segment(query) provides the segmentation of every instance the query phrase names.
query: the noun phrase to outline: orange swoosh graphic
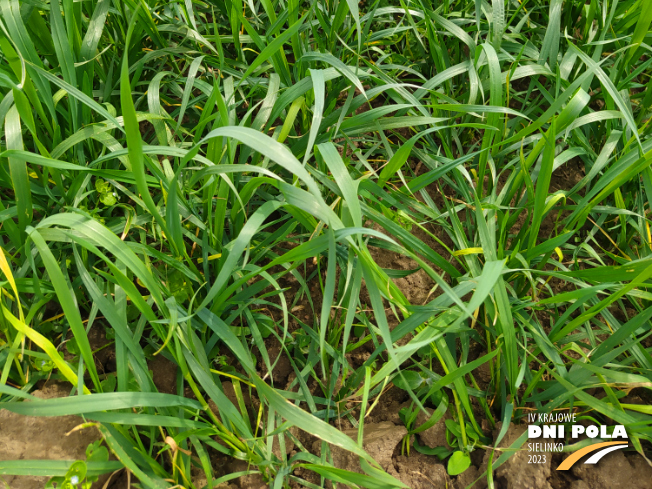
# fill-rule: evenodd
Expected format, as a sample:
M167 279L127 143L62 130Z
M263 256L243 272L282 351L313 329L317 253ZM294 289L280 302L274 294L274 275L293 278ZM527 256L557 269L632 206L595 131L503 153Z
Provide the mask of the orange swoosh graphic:
M609 446L621 444L621 445L626 443L626 441L622 441L618 442L606 442L594 444L588 446L574 453L564 460L559 466L556 470L567 470L571 468L578 460L587 454L596 450Z

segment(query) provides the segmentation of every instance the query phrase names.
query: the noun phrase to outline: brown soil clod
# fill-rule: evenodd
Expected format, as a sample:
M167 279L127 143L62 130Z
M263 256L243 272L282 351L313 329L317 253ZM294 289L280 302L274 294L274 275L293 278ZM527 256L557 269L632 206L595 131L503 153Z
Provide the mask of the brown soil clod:
M446 429L445 420L451 418L450 414L447 411L444 416L436 423L431 427L417 434L418 435L422 444L432 448L438 447L442 446L450 450L452 450L446 439ZM427 422L432 415L433 411L432 409L426 408L428 412L428 417L421 410L417 416L416 425L420 426Z
M26 459L43 460L86 460L86 447L102 437L96 428L88 428L71 431L85 421L81 417L75 416L41 417L20 415L3 409L0 413L0 460L22 460ZM3 479L11 489L38 489L43 488L49 477L22 476L4 476ZM43 399L66 397L69 393L69 387L62 384L50 383L41 389L31 392L34 396ZM108 475L104 475L92 488L101 488Z
M623 451L614 451L601 459L599 464L592 465L586 464L575 464L571 470L574 476L583 481L586 489L649 489L652 485L652 469L637 453L628 458ZM580 485L572 489L580 489Z
M396 457L396 462L394 467L392 467L389 473L412 489L446 489L452 487L451 482L444 465L438 463L436 457L429 456L414 452L410 457L400 456Z
M551 465L552 453L547 453L536 454L542 456L541 460L545 460L545 463L528 463L528 458L534 455L524 450L519 450L510 457L506 462L496 469L494 477L497 487L503 487L506 489L552 489L548 480L551 476ZM524 425L515 425L511 423L504 437L500 442L499 447L504 449L510 447L515 440L528 428ZM487 451L483 462L482 471L486 470L491 451ZM496 438L502 426L502 423L498 423L494 432L494 438Z
M385 471L392 465L392 457L397 446L408 432L404 426L397 426L390 422L365 424L364 428L363 447L367 453L377 461ZM362 473L360 468L358 456L346 450L333 446L331 452L335 467L355 472ZM342 432L354 439L357 439L358 429L343 430ZM318 441L313 444L313 451L319 454L321 453L321 441Z

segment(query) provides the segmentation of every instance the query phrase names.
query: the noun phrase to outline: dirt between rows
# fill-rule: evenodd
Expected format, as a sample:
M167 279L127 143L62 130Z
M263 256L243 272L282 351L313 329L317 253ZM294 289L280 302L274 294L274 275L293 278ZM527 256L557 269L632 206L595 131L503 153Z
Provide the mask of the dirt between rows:
M376 408L370 422L365 424L363 447L386 472L413 489L487 489L487 477L482 475L487 469L490 451L476 450L471 453L472 466L460 475L450 478L445 466L437 457L422 454L412 450L409 456L401 455L401 441L408 432L398 419L398 411L406 402L399 403L400 396L393 394ZM546 463L528 464L530 454L525 447L492 473L496 489L652 489L652 470L643 457L634 452L615 451L606 456L596 465L576 464L568 473L554 470L567 455L546 453ZM3 409L0 413L0 460L42 459L61 460L84 460L87 446L101 437L95 427L73 430L84 422L78 416L51 417L47 418L23 416ZM447 446L445 425L443 420L417 435L421 445L430 447ZM0 487L15 489L42 489L47 479L43 477L0 477ZM248 469L246 462L228 458L215 452L212 459L216 477ZM110 478L108 473L93 485L93 489L127 489L135 479L127 476L124 469ZM361 473L357 456L337 447L331 447L333 462L336 467ZM261 489L267 486L259 475L249 475L218 486L224 489ZM50 383L32 393L38 398L64 397L70 390L63 384ZM292 432L312 453L319 455L321 451L321 440L294 428ZM498 449L505 449L524 432L527 426L511 424ZM294 474L318 486L321 480L315 474L304 469L297 469ZM205 476L196 473L193 482L199 489L205 486ZM286 452L289 457L295 453L294 443L286 436ZM342 431L353 438L357 438L357 429L342 427ZM499 423L493 432L494 440L500 430ZM304 487L292 481L292 487ZM426 419L424 414L418 423Z

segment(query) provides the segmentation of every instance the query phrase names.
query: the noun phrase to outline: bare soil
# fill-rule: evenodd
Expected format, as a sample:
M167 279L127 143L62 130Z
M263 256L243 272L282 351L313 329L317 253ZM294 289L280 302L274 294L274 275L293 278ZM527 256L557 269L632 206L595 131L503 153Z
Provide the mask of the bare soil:
M46 459L55 460L85 460L86 448L92 443L101 438L99 431L93 427L73 430L83 423L83 419L77 416L47 417L24 416L2 409L0 413L0 460ZM48 477L14 476L0 477L0 487L15 489L41 489L47 481ZM46 399L68 396L70 389L62 384L50 383L40 389L31 393L36 397ZM94 484L93 489L101 488L108 476L104 476Z

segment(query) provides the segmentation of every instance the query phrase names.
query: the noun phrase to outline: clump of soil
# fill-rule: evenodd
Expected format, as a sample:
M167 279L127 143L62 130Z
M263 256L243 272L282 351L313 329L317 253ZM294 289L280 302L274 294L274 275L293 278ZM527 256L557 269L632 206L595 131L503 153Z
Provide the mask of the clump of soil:
M418 433L422 445L434 448L442 446L450 450L452 450L447 441L445 420L451 418L450 414L447 411L442 418L432 426ZM427 407L428 416L423 411L419 411L416 421L416 426L420 426L427 422L433 414L433 410Z
M408 457L404 456L397 456L394 465L388 472L397 479L413 489L428 489L451 488L451 482L444 465L438 462L438 458L415 452Z
M26 459L49 460L85 460L86 447L102 437L96 428L87 428L70 432L85 421L77 416L45 417L26 416L14 413L3 409L0 413L0 460L22 460ZM42 489L49 478L45 477L21 476L4 476L5 485L13 489ZM69 388L61 384L50 383L39 390L32 392L33 396L43 399L66 397L69 393ZM93 488L101 488L107 475L94 484Z
M596 489L600 488L619 489L649 489L652 485L652 468L637 454L627 457L623 451L615 451L605 456L597 465L579 464L574 465L572 469L573 475L582 481L583 485L577 485L572 489Z
M552 489L549 480L551 476L551 471L552 453L545 453L537 454L542 456L541 460L546 460L542 463L528 463L532 454L525 450L520 450L515 453L503 464L495 471L495 479L497 487L503 487L511 489ZM518 425L510 424L507 432L499 445L500 448L507 448L515 442L528 427L525 425ZM483 471L486 470L490 453L491 452L487 451L483 465ZM495 436L499 433L503 423L498 423L495 432Z
M383 469L388 470L392 464L392 457L397 446L408 432L404 426L398 426L390 422L364 424L363 447L380 465ZM335 467L355 472L362 473L360 469L359 457L348 451L338 447L331 447L331 453ZM358 429L343 430L343 433L357 440ZM321 452L321 441L316 441L313 445L313 451L319 455Z

